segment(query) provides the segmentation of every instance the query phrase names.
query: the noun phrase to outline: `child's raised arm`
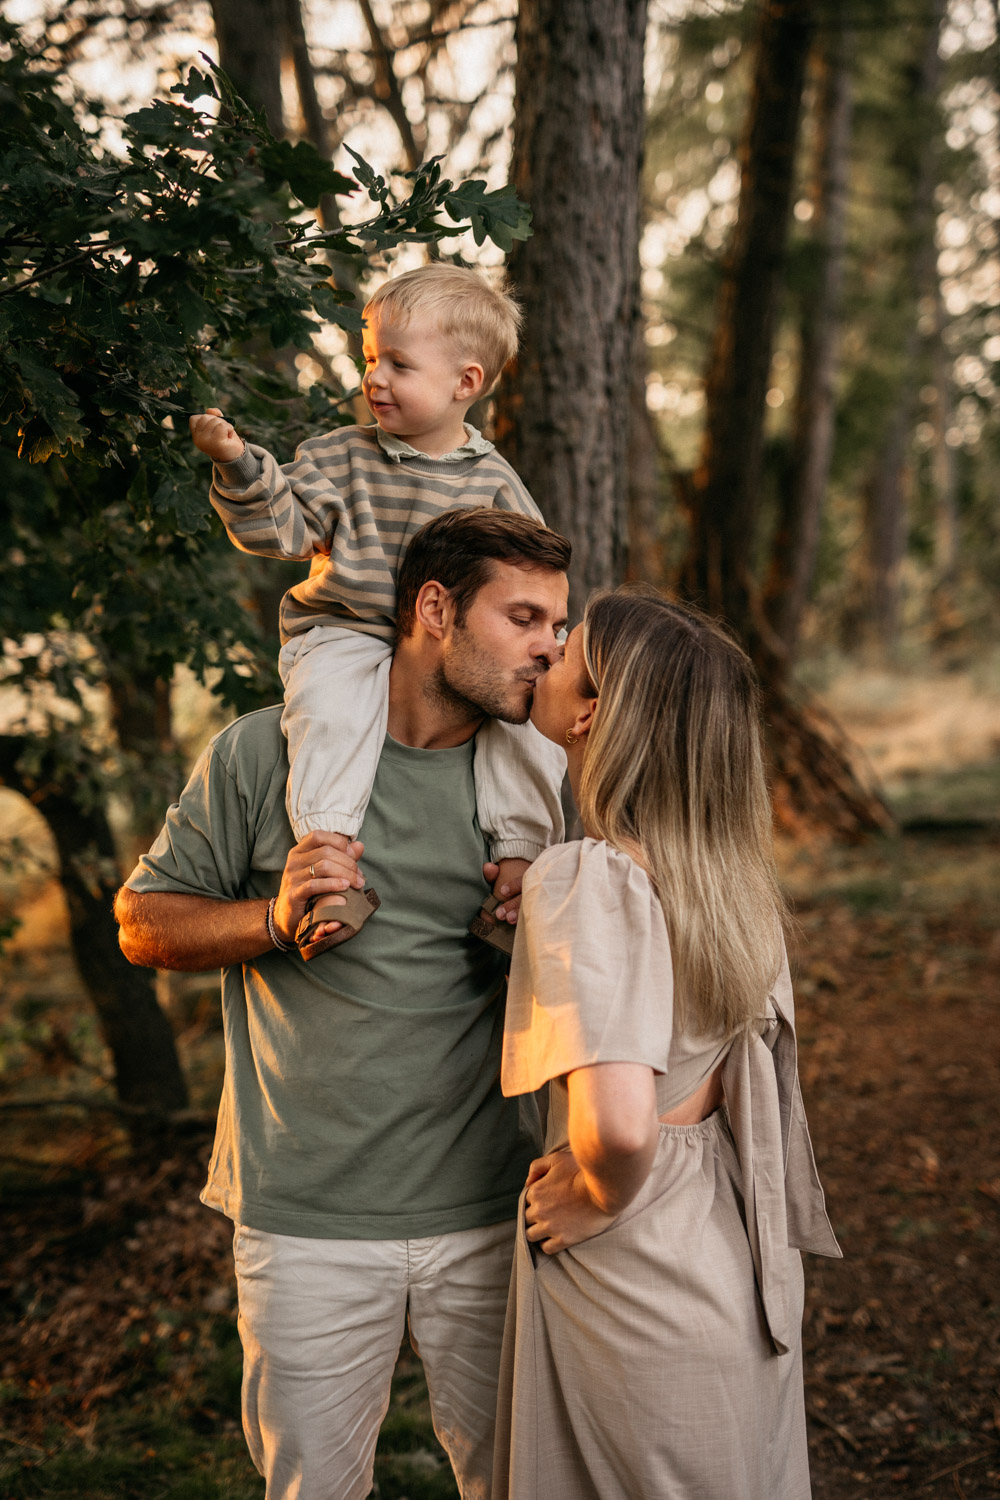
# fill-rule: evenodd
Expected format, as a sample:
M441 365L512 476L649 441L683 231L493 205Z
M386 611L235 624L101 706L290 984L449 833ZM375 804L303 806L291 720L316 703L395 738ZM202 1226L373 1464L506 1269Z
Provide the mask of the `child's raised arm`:
M190 431L196 447L217 463L231 462L241 457L245 448L244 442L219 409L210 408L204 413L192 415L189 420Z

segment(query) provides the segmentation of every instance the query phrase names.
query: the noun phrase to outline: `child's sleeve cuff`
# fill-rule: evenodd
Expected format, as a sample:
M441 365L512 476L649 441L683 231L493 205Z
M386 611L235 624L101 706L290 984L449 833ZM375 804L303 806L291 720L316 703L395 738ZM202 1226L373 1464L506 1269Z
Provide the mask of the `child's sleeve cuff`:
M498 862L502 859L524 859L532 862L544 851L544 845L532 841L512 839L505 839L490 843L490 854L493 862Z
M259 457L252 453L248 445L239 458L229 462L215 464L214 468L218 484L225 489L234 490L248 489L261 476L262 466Z

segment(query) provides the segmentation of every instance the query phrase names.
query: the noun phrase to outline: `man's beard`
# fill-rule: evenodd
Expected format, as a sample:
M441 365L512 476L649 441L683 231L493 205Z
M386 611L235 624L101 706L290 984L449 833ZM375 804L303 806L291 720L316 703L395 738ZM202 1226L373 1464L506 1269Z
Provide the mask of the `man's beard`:
M513 681L483 652L464 642L439 663L425 690L439 708L463 722L483 715L511 723L521 724L528 720L532 701L531 694L522 694L515 689L517 681L534 681L538 674L538 668L526 667L515 673Z

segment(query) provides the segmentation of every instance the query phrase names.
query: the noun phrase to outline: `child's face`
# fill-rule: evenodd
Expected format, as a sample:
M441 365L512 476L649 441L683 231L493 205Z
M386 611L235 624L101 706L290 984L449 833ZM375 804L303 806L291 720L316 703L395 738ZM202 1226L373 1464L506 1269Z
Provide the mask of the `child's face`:
M465 440L463 420L468 408L483 389L483 368L460 353L452 340L440 332L433 321L414 316L404 326L377 315L367 318L362 340L366 366L362 392L381 429L436 457L462 445Z

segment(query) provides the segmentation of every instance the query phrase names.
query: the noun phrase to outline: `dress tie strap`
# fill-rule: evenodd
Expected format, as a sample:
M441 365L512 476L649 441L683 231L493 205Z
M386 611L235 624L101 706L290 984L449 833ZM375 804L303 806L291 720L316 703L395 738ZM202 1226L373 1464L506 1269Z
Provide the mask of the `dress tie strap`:
M776 1352L785 1353L798 1342L798 1327L791 1327L789 1250L803 1250L838 1258L842 1255L826 1213L823 1190L818 1177L799 1084L791 986L786 960L770 998L769 1013L759 1034L743 1035L732 1044L723 1069L723 1084L728 1115L742 1173L746 1227L764 1313Z

